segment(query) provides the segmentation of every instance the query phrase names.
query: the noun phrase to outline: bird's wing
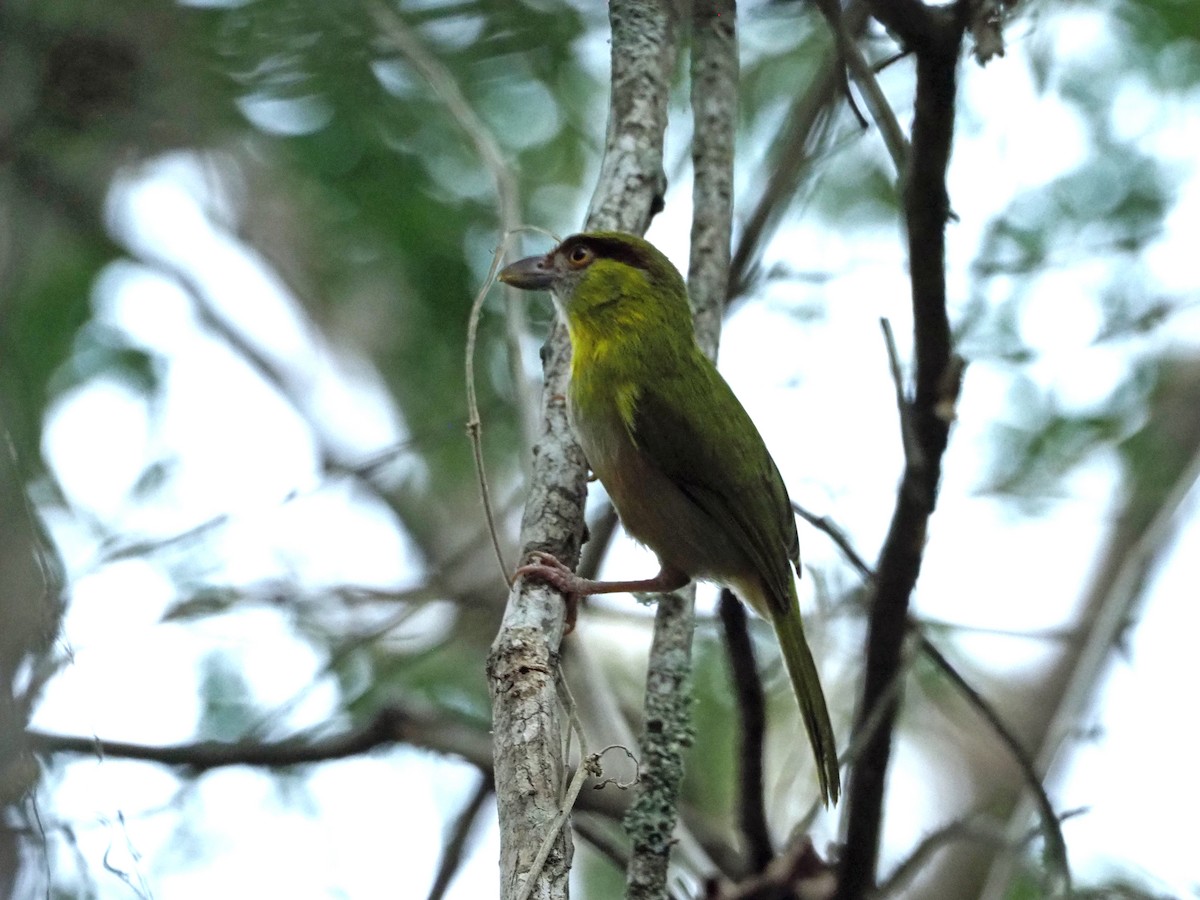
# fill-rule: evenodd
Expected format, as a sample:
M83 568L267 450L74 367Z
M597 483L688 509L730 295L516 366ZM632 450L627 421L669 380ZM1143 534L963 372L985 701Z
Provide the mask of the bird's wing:
M669 378L639 386L629 422L631 438L647 460L675 484L717 527L726 533L754 564L768 591L775 612L788 612L792 590L791 564L799 563L798 535L785 485L756 427L728 385L706 359L686 377Z

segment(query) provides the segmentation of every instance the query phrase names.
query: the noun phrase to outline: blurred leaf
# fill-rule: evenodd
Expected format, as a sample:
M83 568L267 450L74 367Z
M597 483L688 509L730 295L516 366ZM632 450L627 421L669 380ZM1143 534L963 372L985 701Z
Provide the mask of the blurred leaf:
M240 739L258 723L261 713L251 701L253 693L242 672L226 653L215 651L206 655L200 662L200 682L199 695L201 709L197 725L197 733L202 739L231 742Z
M243 599L241 593L228 588L213 587L195 592L187 598L173 604L164 612L162 618L163 622L185 621L217 615L228 611Z

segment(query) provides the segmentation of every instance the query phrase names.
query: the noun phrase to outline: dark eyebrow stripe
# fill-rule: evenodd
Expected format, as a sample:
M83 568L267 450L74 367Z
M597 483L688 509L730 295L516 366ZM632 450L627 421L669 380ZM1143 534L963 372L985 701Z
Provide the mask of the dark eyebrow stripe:
M650 260L640 249L622 240L585 234L568 237L560 246L559 250L567 255L577 246L584 246L592 250L598 258L612 259L634 267L649 271L652 267Z

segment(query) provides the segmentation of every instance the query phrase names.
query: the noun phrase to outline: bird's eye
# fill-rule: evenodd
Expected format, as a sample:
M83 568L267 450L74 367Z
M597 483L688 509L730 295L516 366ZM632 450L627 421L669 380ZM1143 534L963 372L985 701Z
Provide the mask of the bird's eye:
M583 268L593 260L594 254L588 247L580 245L573 248L568 257L569 262L573 268Z

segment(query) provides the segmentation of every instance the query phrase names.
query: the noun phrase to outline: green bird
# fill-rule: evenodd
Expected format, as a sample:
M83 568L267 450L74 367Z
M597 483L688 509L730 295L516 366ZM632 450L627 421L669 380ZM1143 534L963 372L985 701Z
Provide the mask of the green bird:
M500 281L521 289L550 291L567 324L573 351L567 402L570 418L590 466L607 491L627 532L659 556L659 575L640 581L599 582L581 578L550 554L538 553L516 575L538 577L565 594L571 609L580 596L620 591L670 592L697 578L729 587L774 627L815 757L822 800L836 803L841 788L836 744L818 673L804 634L793 574L800 575L798 534L785 484L755 425L722 376L697 345L684 279L670 261L648 241L619 231L575 234L543 257L524 258L500 271Z

